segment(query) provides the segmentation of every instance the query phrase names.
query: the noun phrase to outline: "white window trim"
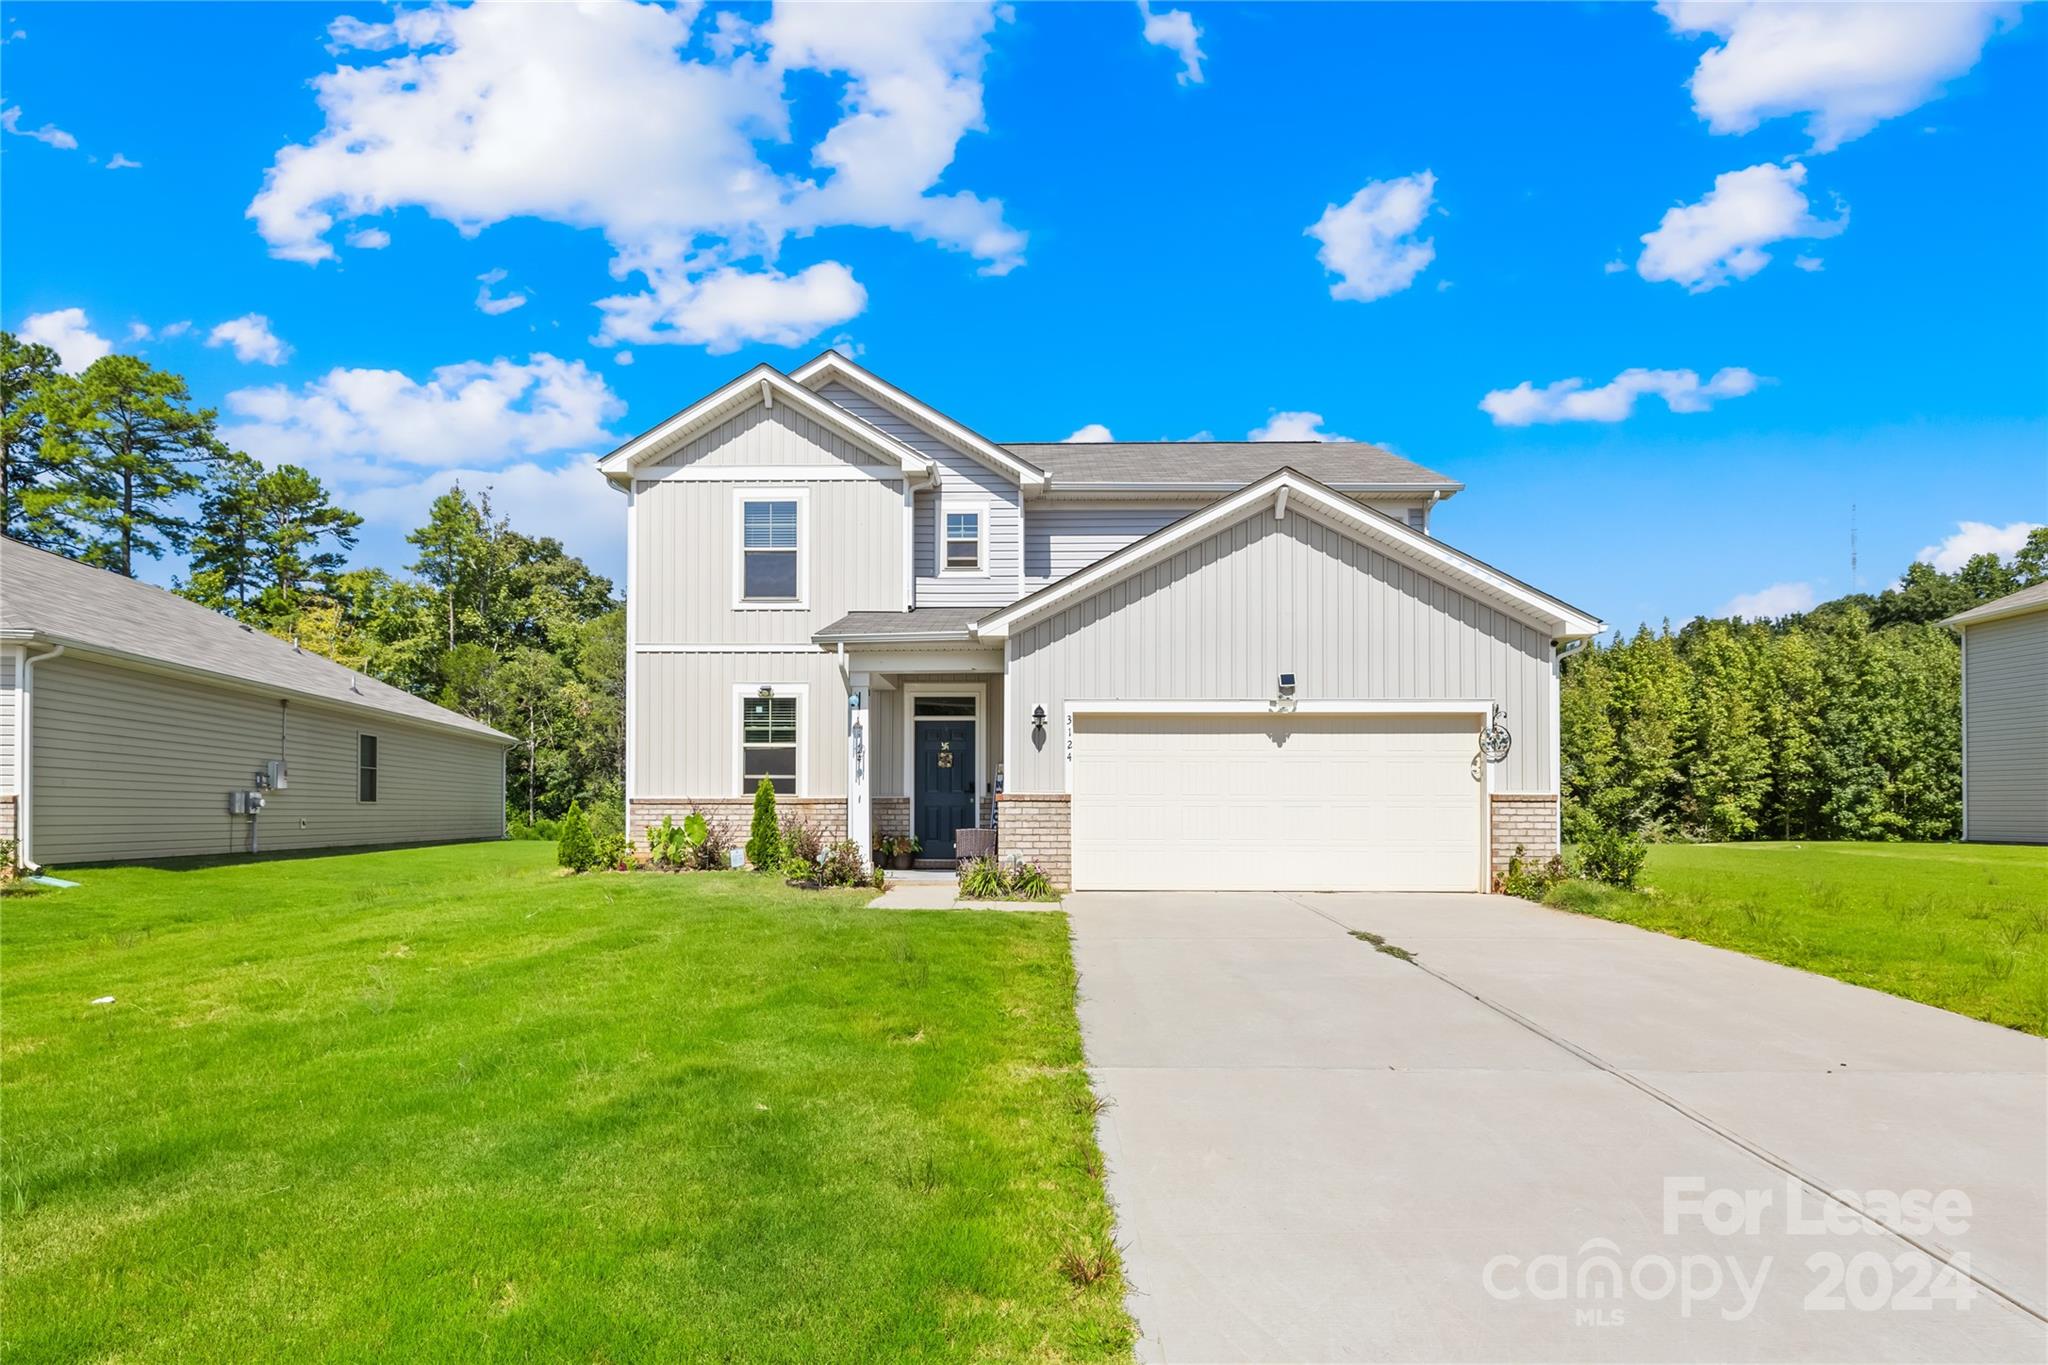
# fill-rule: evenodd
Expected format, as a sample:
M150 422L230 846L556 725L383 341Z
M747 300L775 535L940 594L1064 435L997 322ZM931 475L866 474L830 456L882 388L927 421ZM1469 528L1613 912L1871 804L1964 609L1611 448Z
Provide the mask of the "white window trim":
M810 566L808 498L807 489L783 485L746 485L734 489L732 513L732 587L733 609L737 611L808 611L808 571ZM797 504L796 597L792 600L750 600L745 597L744 558L744 509L747 502L793 501Z
M921 696L953 697L972 696L975 702L973 721L975 753L975 797L977 825L981 816L980 803L988 797L987 786L985 731L988 710L986 683L931 683L906 685L900 689L902 712L903 745L902 790L910 800L913 826L915 822L916 800L915 782L916 778L915 754L918 718L915 713L915 700ZM958 717L930 717L923 720L958 720Z
M990 504L986 499L940 495L935 501L934 549L935 577L988 579L991 575L988 549ZM947 565L947 519L949 514L973 514L977 517L978 562L975 568L955 568Z
M745 787L744 736L744 703L757 695L762 687L771 688L775 696L793 695L797 701L796 779L798 788L796 800L814 796L809 760L811 720L808 684L763 681L733 685L729 717L730 759L730 788L736 796L750 796L754 793ZM786 795L778 792L778 800Z
M355 757L356 796L355 801L357 805L380 804L383 787L382 776L383 771L381 734L359 730L356 734ZM377 761L370 770L377 775L377 796L367 801L362 797L361 775L363 770L361 741L365 738L371 739L377 748Z

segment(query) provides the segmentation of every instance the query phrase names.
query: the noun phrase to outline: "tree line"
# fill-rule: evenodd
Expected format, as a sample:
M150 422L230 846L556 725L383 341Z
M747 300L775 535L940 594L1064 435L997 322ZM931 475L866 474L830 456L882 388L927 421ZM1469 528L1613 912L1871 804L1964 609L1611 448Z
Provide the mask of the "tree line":
M1560 693L1563 809L1567 840L1601 830L1716 840L1777 839L1938 840L1959 837L1961 824L1960 641L1940 620L2048 578L2048 528L2037 529L2010 562L1982 553L1951 574L1919 561L1882 593L1855 593L1773 621L1695 618L1678 630L1639 628L1631 639L1617 635L1565 661Z
M452 487L432 503L426 522L406 537L416 556L403 573L347 567L362 524L309 469L287 464L269 468L220 439L216 410L195 405L184 379L127 354L102 357L76 376L62 371L55 351L0 331L0 531L21 542L133 578L147 561L184 554L188 568L173 590L200 604L525 740L509 758L507 789L515 820L558 817L576 800L608 826L620 823L624 720L624 610L613 584L552 538L524 535L493 510L489 492Z

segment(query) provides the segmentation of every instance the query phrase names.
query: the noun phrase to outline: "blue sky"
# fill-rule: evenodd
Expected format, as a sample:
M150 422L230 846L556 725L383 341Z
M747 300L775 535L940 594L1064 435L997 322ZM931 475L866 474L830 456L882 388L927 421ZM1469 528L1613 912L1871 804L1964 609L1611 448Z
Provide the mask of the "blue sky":
M399 566L404 532L451 476L489 484L522 529L557 534L608 572L621 567L623 512L586 460L760 360L787 368L832 344L995 439L1058 439L1095 423L1128 440L1314 431L1381 442L1470 485L1436 519L1439 535L1618 623L1827 598L1847 589L1850 506L1856 507L1865 587L1880 586L1925 547L2006 546L2048 508L2048 24L2008 7L1229 6L1104 4L989 7L409 10L320 4L1 6L0 324L59 341L70 360L111 344L183 373L247 449L315 467L371 518L359 559Z

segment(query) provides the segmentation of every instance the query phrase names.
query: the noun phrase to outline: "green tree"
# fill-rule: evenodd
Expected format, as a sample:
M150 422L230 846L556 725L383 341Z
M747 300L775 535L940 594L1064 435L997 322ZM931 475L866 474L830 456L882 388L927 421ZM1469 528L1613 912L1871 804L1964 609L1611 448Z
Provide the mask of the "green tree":
M61 373L58 353L46 345L24 342L8 331L0 331L0 438L4 438L4 449L0 449L0 533L30 545L66 554L75 553L75 536L52 513L52 499L47 486L57 452L48 448L51 410L64 407L64 390L72 381Z
M2015 555L2012 566L2016 587L2026 587L2048 580L2048 526L2039 526L2031 531L2022 549Z
M260 570L265 524L261 502L262 467L259 462L242 452L229 452L218 464L201 501L200 514L190 544L192 555L188 582L180 591L192 600L247 620L250 601L263 591Z
M1756 693L1756 671L1750 644L1725 622L1712 620L1690 643L1686 656L1692 677L1690 713L1695 727L1689 744L1693 759L1685 786L1684 812L1690 824L1724 841L1752 836L1770 788L1769 754Z
M465 603L474 610L485 578L480 564L488 543L484 518L478 506L469 499L458 483L432 502L428 523L406 537L420 552L411 569L435 589L440 596L446 620L446 647L453 648L458 642L458 617Z
M777 821L774 786L765 776L758 783L754 799L749 838L746 845L746 857L755 870L772 870L780 865L782 852L780 832Z
M190 525L175 509L178 500L202 488L202 472L227 455L215 433L216 411L194 407L183 377L155 369L135 356L109 355L94 362L49 413L50 442L60 443L65 454L52 467L50 510L79 531L82 560L133 577L137 554L159 558L167 551L182 551L189 541Z
M1622 792L1616 813L1618 827L1633 831L1670 824L1690 755L1687 748L1690 725L1690 677L1668 628L1654 636L1645 625L1630 642L1613 650L1613 684L1617 739L1616 781Z

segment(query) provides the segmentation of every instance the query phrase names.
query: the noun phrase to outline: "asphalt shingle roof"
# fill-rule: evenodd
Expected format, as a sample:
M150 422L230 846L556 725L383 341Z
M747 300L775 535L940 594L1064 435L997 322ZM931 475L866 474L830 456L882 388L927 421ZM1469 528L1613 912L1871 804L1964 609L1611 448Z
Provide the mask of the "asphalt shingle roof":
M1361 442L1188 442L1085 442L1005 443L1005 448L1050 474L1055 490L1094 483L1207 483L1243 486L1287 466L1334 487L1362 484L1412 485L1421 490L1461 488L1457 481L1376 446Z
M351 670L159 588L0 537L0 633L26 633L87 652L95 650L272 687L302 697L409 718L427 724L511 743L511 738L479 722Z
M969 625L992 612L989 606L967 607L926 607L908 611L858 611L850 613L815 633L813 639L821 643L877 636L908 636L950 634L965 636Z
M1969 624L1981 620L2020 614L2048 606L2048 579L2044 581L1947 618L1945 625Z

